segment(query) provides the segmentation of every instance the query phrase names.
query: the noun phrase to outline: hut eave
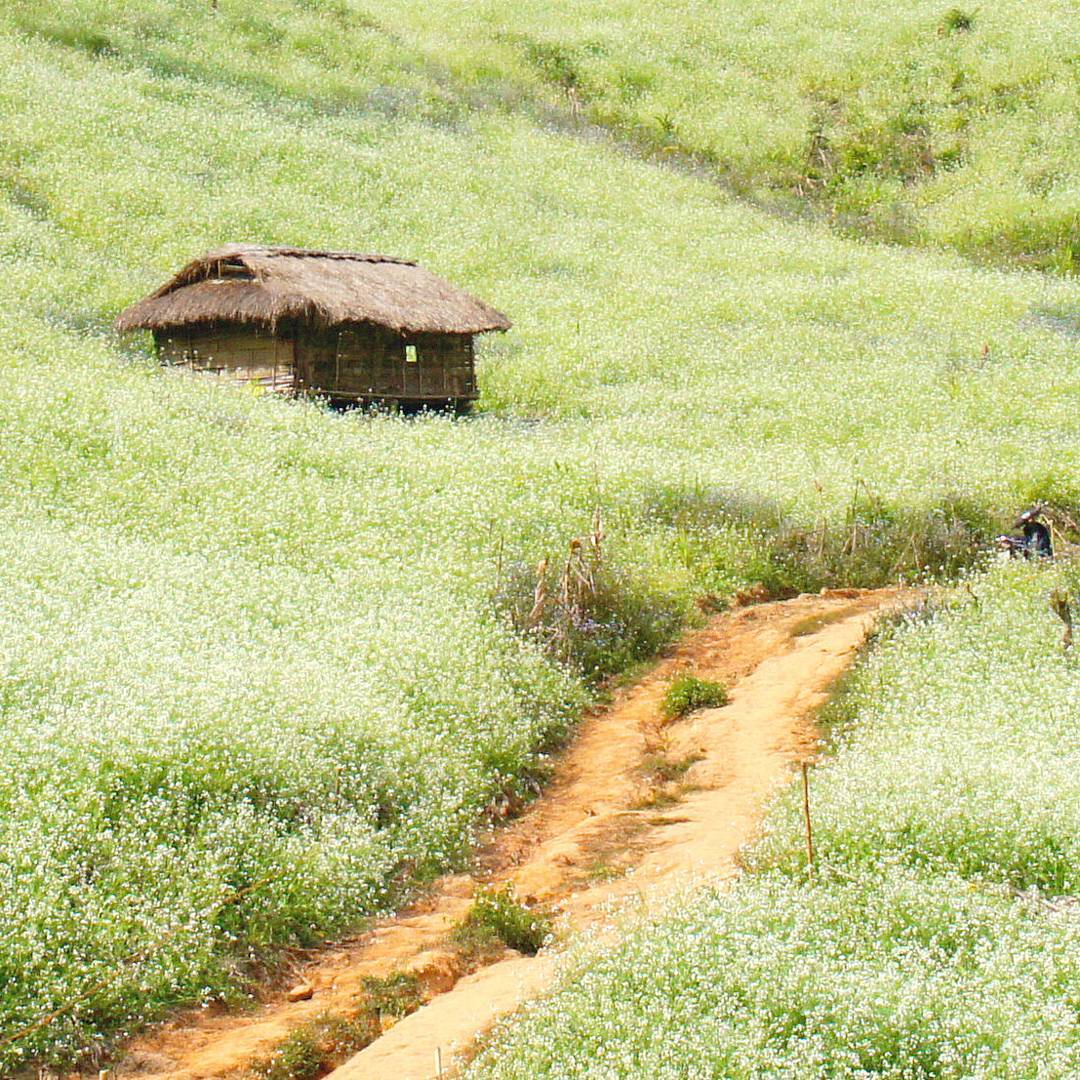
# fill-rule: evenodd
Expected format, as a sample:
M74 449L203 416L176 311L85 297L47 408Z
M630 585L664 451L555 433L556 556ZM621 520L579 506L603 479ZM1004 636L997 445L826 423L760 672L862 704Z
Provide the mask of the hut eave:
M154 293L125 310L115 321L117 331L144 329L162 330L200 323L225 321L274 325L285 319L304 319L329 327L371 323L402 333L474 334L510 328L510 321L500 312L413 262L376 255L237 245L228 245L190 263Z

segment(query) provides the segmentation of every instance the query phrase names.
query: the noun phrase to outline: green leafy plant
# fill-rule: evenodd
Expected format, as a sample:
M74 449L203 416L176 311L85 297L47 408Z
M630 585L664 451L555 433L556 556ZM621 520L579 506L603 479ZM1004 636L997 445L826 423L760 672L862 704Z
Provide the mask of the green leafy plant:
M641 764L641 772L654 781L660 783L671 783L681 779L694 764L703 759L703 755L699 753L692 753L682 758L673 760L662 754L656 754L648 755Z
M944 33L970 32L974 27L976 15L976 11L965 11L957 6L946 11L939 24L939 29Z
M662 711L665 717L672 719L683 716L698 709L724 706L728 701L727 689L722 683L701 679L689 674L682 674L673 679L665 693L662 704Z
M417 1010L423 1002L422 991L418 977L411 972L397 971L383 977L370 976L363 979L363 984L370 1008L378 1015L397 1017L403 1017Z
M298 1027L271 1053L253 1063L251 1071L259 1080L311 1080L324 1075L376 1039L380 1031L377 1015L368 1009L352 1018L326 1014Z
M472 907L452 934L452 940L472 956L482 955L503 946L515 949L528 955L535 954L542 946L551 929L551 919L545 912L526 906L517 898L511 885L507 884L500 888L483 889L477 892Z

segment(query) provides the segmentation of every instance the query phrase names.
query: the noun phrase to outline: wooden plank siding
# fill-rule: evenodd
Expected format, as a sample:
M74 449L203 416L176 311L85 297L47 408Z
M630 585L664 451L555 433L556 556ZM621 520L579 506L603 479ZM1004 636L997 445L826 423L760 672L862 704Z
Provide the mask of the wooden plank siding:
M275 390L291 390L295 387L294 352L291 338L243 326L218 325L156 334L159 356L163 363L187 367L193 370L224 375L242 383L255 382Z
M416 335L406 338L372 327L340 331L334 356L334 368L317 381L326 391L369 398L415 400L469 399L476 396L471 336L465 335Z
M249 326L209 325L155 335L162 362L225 375L243 382L256 381L276 389L316 393L337 399L358 401L457 402L474 400L477 396L472 335L424 334L405 337L370 323L330 330L280 324L276 333Z

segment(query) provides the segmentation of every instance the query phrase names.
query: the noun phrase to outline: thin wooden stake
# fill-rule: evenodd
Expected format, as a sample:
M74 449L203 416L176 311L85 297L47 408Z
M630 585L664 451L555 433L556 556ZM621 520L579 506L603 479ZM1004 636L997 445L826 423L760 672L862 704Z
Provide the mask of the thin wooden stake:
M436 1047L434 1052L435 1056L435 1066L436 1070L435 1075L437 1080L443 1076L442 1060L441 1055L441 1047Z
M814 850L810 809L808 770L807 762L803 761L801 767L803 786L803 803L805 823L806 844L808 868L811 877L814 872Z

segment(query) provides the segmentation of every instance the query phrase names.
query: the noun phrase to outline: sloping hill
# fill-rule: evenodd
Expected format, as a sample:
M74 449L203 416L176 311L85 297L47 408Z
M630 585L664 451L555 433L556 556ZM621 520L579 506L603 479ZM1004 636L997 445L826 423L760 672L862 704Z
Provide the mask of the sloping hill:
M822 226L785 221L737 203L710 182L638 160L611 144L543 127L533 97L495 102L403 14L390 32L351 6L173 3L6 5L1 15L0 259L2 525L0 837L10 857L0 867L0 1026L10 1033L104 981L81 1008L2 1051L4 1069L41 1053L67 1061L173 1004L231 995L274 945L307 940L395 903L407 888L461 858L482 808L501 790L529 790L540 751L564 733L584 697L583 681L648 653L693 612L693 598L760 581L777 590L960 566L1000 509L1036 495L1076 498L1076 284L973 269L961 259L849 242ZM485 414L466 423L344 417L158 371L140 343L118 344L107 330L112 315L194 252L233 239L375 249L418 258L512 314L517 330L484 354ZM603 508L602 572L585 621L547 628L560 637L516 634L509 613L531 598L541 557L561 567L570 538L588 533Z
M736 191L790 214L813 213L856 234L953 247L981 260L1074 273L1078 267L1080 173L1071 146L1080 138L1076 57L1080 46L1076 0L1034 5L1012 0L989 7L922 0L900 7L812 0L773 9L756 3L659 0L643 20L639 8L614 0L530 6L494 0L326 4L268 0L256 9L192 0L179 6L144 0L120 13L99 0L81 0L57 12L28 0L13 0L6 19L21 31L96 55L130 59L159 73L227 86L241 85L269 102L305 101L331 114L369 107L393 118L420 108L434 121L455 122L465 111L526 115L573 129L592 121L659 159L691 162Z
M644 19L638 7L615 0L524 6L478 0L469 3L393 4L388 23L413 27L410 38L483 92L516 104L523 97L548 109L598 123L659 158L689 161L741 194L792 215L811 213L857 235L956 248L977 259L1074 273L1080 266L1080 174L1072 147L1080 136L1076 58L1080 49L1080 13L1074 0L1032 6L1017 0L986 6L919 0L902 6L809 0L773 7L736 0L659 0Z

